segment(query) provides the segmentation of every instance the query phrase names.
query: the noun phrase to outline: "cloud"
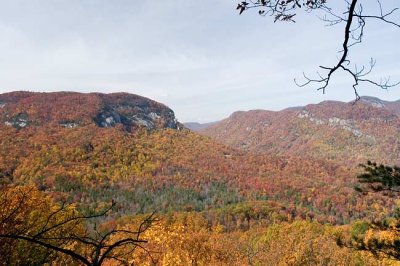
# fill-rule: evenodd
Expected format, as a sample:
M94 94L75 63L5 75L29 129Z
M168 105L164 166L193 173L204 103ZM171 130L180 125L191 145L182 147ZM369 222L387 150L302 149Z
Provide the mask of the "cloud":
M338 75L336 80L324 95L311 88L297 88L293 81L293 77L301 77L303 71L311 75L317 70L319 65L331 65L336 62L343 31L341 26L327 28L312 14L299 14L297 23L272 23L271 18L257 16L255 12L238 16L233 2L228 0L202 1L187 0L165 1L142 1L70 0L44 1L16 0L3 1L0 18L0 91L21 90L55 91L60 90L115 92L126 91L146 96L165 103L174 109L179 119L183 121L195 120L208 121L220 119L239 109L251 109L262 108L275 110L330 98L348 100L354 97L346 77ZM372 54L378 59L375 77L389 75L400 81L400 75L396 59L400 54L395 45L400 41L395 29L384 26L368 27L365 43L352 51L352 58L358 62L366 62ZM394 88L389 93L366 87L361 92L393 99L400 98L400 91Z

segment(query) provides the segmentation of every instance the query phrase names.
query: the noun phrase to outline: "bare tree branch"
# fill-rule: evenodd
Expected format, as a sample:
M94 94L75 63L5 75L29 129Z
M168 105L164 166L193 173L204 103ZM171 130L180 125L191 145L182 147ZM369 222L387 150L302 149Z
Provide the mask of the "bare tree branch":
M247 10L255 8L259 10L259 15L269 15L274 17L274 22L279 21L294 21L295 12L302 7L308 12L315 10L322 10L326 15L318 17L329 26L337 25L345 22L343 39L341 53L337 63L333 66L329 67L325 66L319 66L326 74L317 73L317 78L312 78L303 73L304 81L300 82L294 79L295 84L300 87L307 86L311 84L318 84L317 90L320 90L325 93L334 73L341 70L348 74L353 81L352 87L357 100L361 99L358 93L358 86L362 83L367 83L385 90L392 87L397 86L400 82L391 82L389 77L376 81L366 77L370 74L376 62L373 58L371 60L368 68L364 67L358 69L356 65L349 67L351 63L349 56L349 52L350 48L358 44L362 43L367 20L377 20L400 28L400 24L391 18L399 8L394 8L389 11L385 12L380 1L376 0L379 8L379 13L365 15L363 5L361 4L362 0L352 0L350 1L344 0L347 4L347 11L342 14L337 14L326 4L327 0L318 0L314 1L308 0L286 0L282 1L276 0L260 0L256 1L243 1L238 4L237 8L240 14Z
M60 252L69 256L70 256L75 259L78 260L86 265L92 265L91 262L84 257L80 255L73 251L56 246L28 236L9 234L0 234L0 238L8 238L22 240L37 244L55 251Z
M99 213L91 215L80 215L74 211L71 216L71 205L63 203L54 211L48 215L43 223L35 233L28 233L29 230L19 230L8 233L0 233L0 238L5 238L26 241L66 255L86 265L102 265L107 259L115 260L122 262L124 257L119 257L111 253L118 248L126 246L133 246L128 249L133 251L138 247L148 252L148 251L142 244L148 242L140 237L152 224L156 220L153 213L147 216L140 224L137 230L133 231L115 228L103 234L95 228L91 232L86 229L83 233L74 232L75 228L80 225L82 221L87 221L94 218L103 217L115 206L114 200L110 207ZM72 248L66 248L73 243L78 243L84 247L83 250L86 254L80 254ZM16 208L10 211L11 214L17 213L24 203L22 201L27 200L28 197L24 194ZM56 222L60 217L64 217L63 214L67 216L60 221ZM112 238L117 236L118 240L112 241ZM8 214L6 219L12 219Z

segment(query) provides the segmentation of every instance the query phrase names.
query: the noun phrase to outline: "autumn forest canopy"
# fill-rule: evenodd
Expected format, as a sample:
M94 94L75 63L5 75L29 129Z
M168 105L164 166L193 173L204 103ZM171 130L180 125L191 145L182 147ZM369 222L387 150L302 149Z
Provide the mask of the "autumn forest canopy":
M338 4L328 0L259 0L238 2L230 11L237 12L237 19L260 16L275 23L295 23L309 14L317 15L321 22L342 32L337 44L340 50L317 68L314 74L305 71L292 85L301 90L309 88L325 93L344 83L335 83L341 72L350 84L345 86L354 97L351 102L329 100L318 103L292 106L278 111L263 110L235 111L224 119L208 123L184 123L176 118L174 110L163 103L140 95L124 92L112 93L59 91L55 92L10 91L0 94L0 265L250 265L400 265L400 99L384 100L370 96L360 96L364 88L383 90L395 88L400 82L374 72L377 61L372 57L366 65L358 63L359 55L354 57L374 22L386 27L400 28L398 7L378 1L351 0ZM211 66L213 74L202 72L201 79L213 83L218 93L230 100L226 84L241 92L240 99L244 101L251 88L245 68L251 68L251 79L263 72L245 60L249 49L241 48L242 55L236 54L241 69L235 77L233 61L223 63L230 75L220 70L217 56L211 60L201 56L192 62L192 55L178 54L172 61L165 52L160 54L151 44L144 41L146 49L155 53L150 56L140 49L136 51L145 58L145 70L123 64L109 73L100 67L96 70L106 78L129 80L131 75L156 81L160 72L165 81L177 86L176 74L183 70L195 87L194 71ZM101 51L87 48L81 38L78 50L68 46L53 52L62 51L61 62L72 50L89 61L84 53ZM157 42L169 34L156 34L161 17L145 25ZM151 89L148 95L154 94L167 99L173 90L169 87L166 91ZM6 30L11 37L28 41L16 29L10 27ZM153 14L160 14L164 6L151 4ZM302 50L301 44L284 40L292 49ZM311 52L317 58L323 45L318 43ZM138 14L126 12L120 13L119 6L113 6L115 12L122 16ZM230 76L231 81L218 82L212 78ZM84 8L66 23L72 26ZM79 80L78 76L65 70L72 82ZM186 25L175 26L170 20L173 30L184 31ZM166 59L168 65L165 69L156 63ZM195 99L185 91L181 99ZM256 44L255 53L263 51L262 45ZM281 60L286 52L283 47L277 58ZM121 21L107 22L111 29ZM173 51L186 46L174 43ZM215 98L197 94L213 103ZM86 37L90 27L82 24ZM52 60L45 57L38 67ZM250 88L243 89L243 76ZM124 31L124 42L130 43L129 37ZM278 71L262 78L272 79ZM240 31L245 35L245 27L235 26ZM199 18L193 15L187 25ZM0 33L4 30L0 14ZM221 54L232 52L228 46ZM122 47L118 58L125 57ZM283 89L284 97L292 97ZM104 21L94 19L101 26ZM183 15L177 9L176 17Z
M382 169L367 164L360 183L356 177L364 171L356 165L373 158L389 165L398 163L399 106L397 102L385 102L375 98L363 98L356 106L351 103L329 102L276 112L236 113L227 119L196 132L191 131L175 119L173 111L164 105L140 96L129 94L103 94L14 92L0 95L1 144L0 163L1 193L0 201L1 211L0 253L3 264L40 264L52 261L58 264L119 264L129 263L169 265L208 265L243 264L300 265L304 263L338 265L372 265L376 263L394 263L396 255L391 246L380 252L380 240L387 245L396 245L397 212L397 168L386 169L386 178L369 183L369 177L381 176ZM377 193L367 192L370 183ZM388 137L382 130L393 133ZM391 250L395 255L386 255Z

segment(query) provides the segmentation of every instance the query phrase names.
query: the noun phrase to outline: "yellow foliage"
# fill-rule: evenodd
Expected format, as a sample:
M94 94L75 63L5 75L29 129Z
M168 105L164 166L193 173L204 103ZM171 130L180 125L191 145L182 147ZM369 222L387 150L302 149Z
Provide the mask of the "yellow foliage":
M70 233L75 233L79 234L83 229L82 223L69 223L48 231L44 230L62 222L75 213L74 207L70 206L59 212L60 206L54 203L51 198L38 190L32 186L17 186L15 187L1 188L0 201L0 235L17 235L32 236L41 233L40 237L48 239L47 243L61 247L76 247L75 241L66 241L59 238L68 237ZM0 238L0 256L2 259L0 263L5 265L14 264L38 264L43 261L61 262L73 265L74 263L70 258L57 254L53 251L23 240L17 240L9 238Z
M164 266L175 265L280 265L378 265L392 265L387 262L379 261L367 252L361 252L337 246L335 239L335 233L339 228L327 226L312 222L298 221L291 223L272 224L267 227L255 226L246 231L238 230L227 232L219 225L211 227L203 216L198 213L176 213L162 218L141 236L149 242L141 248L137 249L129 255L131 261L138 265L160 265ZM126 224L121 227L130 230L135 230L136 221L132 220L131 224ZM151 258L147 252L151 254Z

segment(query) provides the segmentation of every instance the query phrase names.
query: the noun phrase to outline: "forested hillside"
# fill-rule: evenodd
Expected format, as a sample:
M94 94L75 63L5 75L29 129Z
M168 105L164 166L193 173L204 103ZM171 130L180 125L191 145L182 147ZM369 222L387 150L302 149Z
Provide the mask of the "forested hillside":
M4 226L0 235L4 234L4 228L25 228L27 233L45 229L53 220L45 217L61 204L70 203L72 207L61 218L54 214L55 220L80 212L85 214L96 213L112 203L116 205L104 219L97 219L103 229L116 228L134 230L146 214L155 212L159 220L140 235L148 241L146 250L124 253L124 259L149 265L153 263L163 265L241 265L245 264L298 265L305 262L329 265L373 265L378 261L369 253L362 253L337 246L335 240L340 235L352 230L349 225L359 219L378 220L393 214L395 200L380 194L362 195L354 190L357 181L355 177L360 170L345 164L335 156L349 155L348 160L359 159L389 151L388 160L394 159L396 148L387 146L373 150L371 154L361 153L368 150L367 140L396 142L396 116L393 111L364 104L356 108L364 108L379 118L372 121L361 112L351 113L352 106L338 103L324 103L332 106L341 105L341 113L334 116L353 121L354 128L345 128L339 122L334 126L315 121L330 121L332 113L322 111L319 105L277 113L252 111L253 122L266 123L268 131L259 131L278 140L290 140L290 136L301 134L301 138L324 142L332 128L343 133L342 145L346 145L346 136L365 144L352 154L346 149L318 150L309 145L309 158L299 156L307 151L304 139L291 145L269 139L275 146L257 154L229 147L184 128L175 118L172 110L161 104L136 95L124 94L37 93L17 92L0 95L0 179L3 195L23 195L20 200L4 196L0 199L5 218L0 218ZM36 264L47 251L34 246L30 249L35 258L27 257L21 263ZM243 122L247 129L252 121L228 120L221 123L241 133ZM12 263L27 247L2 253ZM0 241L0 249L4 251L18 242ZM287 131L285 127L291 120L300 127ZM42 198L43 202L35 206L34 202L23 202L30 198ZM38 225L30 227L32 217L31 209L37 217ZM83 232L84 223L78 227L63 229L57 235L70 229ZM387 125L381 140L377 135L381 126ZM326 127L325 131L313 134L312 130L322 126ZM75 242L69 239L63 245L70 248ZM153 259L146 253L154 249ZM54 259L67 260L52 253ZM76 243L77 250L86 250ZM231 119L245 115L234 114ZM251 135L255 126L250 130L244 129ZM209 128L216 130L221 124Z
M295 107L276 112L272 111L256 110L245 112L235 112L230 117L200 131L200 133L211 137L219 142L235 148L256 153L290 156L299 156L317 159L322 159L346 165L350 167L369 160L374 160L394 164L399 164L400 144L399 146L400 123L399 114L400 102L389 102L370 97L362 97L360 101L347 103L330 101L299 107Z
M133 213L157 210L204 210L249 200L270 200L282 205L284 217L307 216L334 223L341 223L369 215L373 210L369 207L371 198L358 199L353 189L355 172L333 162L305 159L298 157L278 157L271 155L253 155L234 150L209 139L186 130L177 130L179 125L175 120L172 111L161 105L136 96L73 94L69 93L34 95L16 93L0 98L6 104L1 110L4 121L1 127L1 144L0 171L3 183L20 184L34 184L43 191L51 191L69 198L83 207L97 207L113 199L125 206L120 211ZM106 99L110 102L116 101L113 108L122 112L127 105L134 111L152 103L156 107L140 114L143 118L136 124L130 123L127 132L124 121L106 126L98 122L100 112L118 116L117 111L110 111L111 107L98 99ZM158 128L148 128L151 122L151 111L164 120ZM21 117L22 113L26 118L26 126L10 125L11 117ZM137 119L137 113L126 113L124 117ZM58 121L68 121L76 126L65 126ZM163 112L168 114L167 118L162 117ZM386 207L391 202L382 202Z

